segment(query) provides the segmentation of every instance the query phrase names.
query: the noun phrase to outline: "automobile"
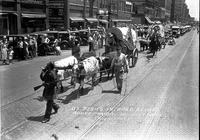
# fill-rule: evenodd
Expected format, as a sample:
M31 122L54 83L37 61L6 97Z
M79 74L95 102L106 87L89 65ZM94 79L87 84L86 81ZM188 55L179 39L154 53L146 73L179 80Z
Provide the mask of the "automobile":
M186 33L186 27L185 26L181 26L180 29L180 34L183 35Z
M178 38L180 36L181 32L180 31L180 27L178 26L173 26L171 27L172 31L172 35L176 38Z
M71 46L69 40L69 34L72 37L76 38L80 43L80 46L84 46L88 45L88 38L89 34L88 36L89 30L87 29L81 29L83 30L69 31L59 31L58 34L59 38L61 38L61 42L60 44L61 50L64 50L71 49ZM102 31L99 29L90 29L90 32L98 31Z

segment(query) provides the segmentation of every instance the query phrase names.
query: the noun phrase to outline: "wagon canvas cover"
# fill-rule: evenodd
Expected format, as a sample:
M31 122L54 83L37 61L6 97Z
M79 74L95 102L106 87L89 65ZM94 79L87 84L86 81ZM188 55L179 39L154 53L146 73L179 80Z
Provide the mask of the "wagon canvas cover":
M133 50L135 48L134 45L135 47L134 43L135 43L137 38L136 33L133 29L126 27L119 27L117 28L121 31L123 38L121 45L123 47L128 47L129 50Z

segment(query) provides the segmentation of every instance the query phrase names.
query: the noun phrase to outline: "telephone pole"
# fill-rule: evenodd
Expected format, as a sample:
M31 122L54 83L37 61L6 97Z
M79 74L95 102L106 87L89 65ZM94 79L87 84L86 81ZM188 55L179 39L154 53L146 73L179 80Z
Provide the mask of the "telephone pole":
M66 30L70 28L69 19L69 0L64 0L64 11L63 9L64 13L63 16L64 14L64 29Z
M111 25L111 21L112 23L111 18L111 0L109 0L108 5L108 26L110 29Z
M86 16L86 0L84 0L83 3L84 7L83 5L83 17L85 20ZM84 21L84 28L83 26L84 30L86 27L86 23Z
M175 18L175 13L174 15L175 11L175 0L172 0L171 7L170 20L172 22L174 22Z

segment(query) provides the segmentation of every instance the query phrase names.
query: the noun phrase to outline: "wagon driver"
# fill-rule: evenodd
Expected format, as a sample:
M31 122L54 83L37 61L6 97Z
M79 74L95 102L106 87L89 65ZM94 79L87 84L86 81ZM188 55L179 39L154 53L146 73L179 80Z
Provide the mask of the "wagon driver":
M119 92L121 93L123 82L124 73L128 72L126 73L128 73L129 68L127 58L126 60L126 55L121 52L121 48L119 45L116 49L117 53L117 55L113 60L111 64L111 68L114 67L114 71L116 78L117 87Z

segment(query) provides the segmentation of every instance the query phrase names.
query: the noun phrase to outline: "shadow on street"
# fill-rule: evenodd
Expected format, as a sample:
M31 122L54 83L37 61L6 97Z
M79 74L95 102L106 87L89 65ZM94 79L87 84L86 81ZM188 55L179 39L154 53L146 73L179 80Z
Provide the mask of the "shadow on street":
M81 92L80 89L77 89L72 92L68 95L67 95L65 99L63 100L62 101L63 104L67 104L73 100L75 100L79 98L81 97L79 96L83 96L88 94L91 89L90 87L86 87L88 88L84 88Z
M38 122L42 122L43 118L44 120L44 115L39 115L41 116L34 116L26 117L27 120L32 121Z

